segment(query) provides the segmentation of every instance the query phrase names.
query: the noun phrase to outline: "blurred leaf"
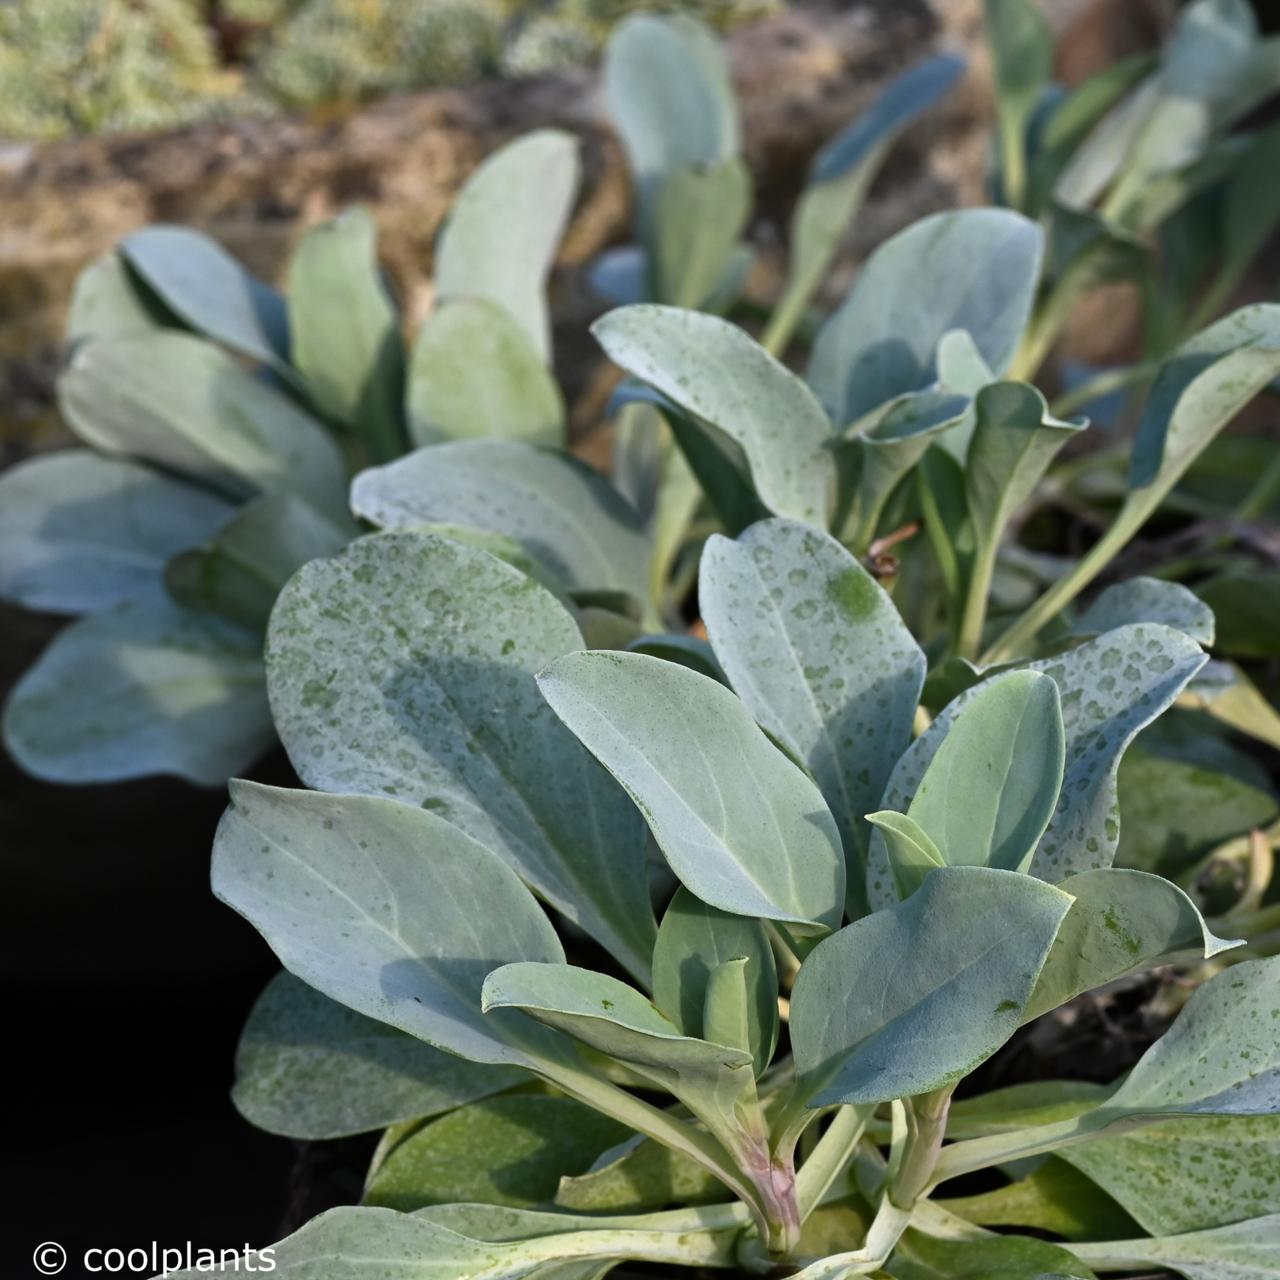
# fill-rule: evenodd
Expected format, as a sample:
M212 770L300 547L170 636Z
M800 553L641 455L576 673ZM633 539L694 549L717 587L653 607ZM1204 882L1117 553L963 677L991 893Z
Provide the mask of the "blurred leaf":
M393 457L403 449L402 398L404 355L396 310L381 279L376 258L376 225L366 208L354 207L332 220L313 227L303 237L290 260L288 282L291 357L311 396L324 413L356 429L378 458Z
M250 273L212 238L189 228L155 223L129 235L119 245L120 254L171 311L197 332L239 353L289 375L287 360L289 341L285 304L279 294Z
M1028 156L1028 126L1037 105L1051 81L1054 51L1053 34L1046 17L1034 0L985 0L985 31L992 58L995 79L1001 186L1004 199L1012 208L1023 209L1027 204Z
M361 472L352 486L352 508L371 523L387 529L408 529L431 523L481 528L512 540L568 590L620 591L644 601L648 593L648 543L636 514L599 473L572 456L515 441L455 441L421 449L389 465Z
M603 76L611 113L625 149L636 192L641 240L651 245L657 193L672 174L689 169L712 168L730 159L739 149L738 113L721 44L712 31L689 15L633 14L617 25L607 45Z
M1280 750L1280 714L1240 669L1229 663L1210 661L1205 666L1180 697L1179 704L1201 709L1228 726Z
M768 350L780 351L823 278L841 242L853 222L893 142L924 113L951 90L967 68L963 59L949 53L922 60L894 78L873 102L817 153L792 217L790 233L790 267L786 283L777 303L764 342Z
M1121 865L1173 876L1190 866L1200 854L1227 839L1271 820L1277 813L1277 801L1269 791L1213 766L1215 762L1178 759L1163 751L1145 751L1140 741L1121 764L1118 779L1122 833L1115 860Z
M710 167L681 169L669 175L657 190L653 212L654 240L652 267L654 299L679 307L701 307L712 296L725 274L750 211L752 193L750 171L737 155Z
M126 454L190 476L234 498L280 490L292 492L334 517L345 513L345 469L340 452L321 424L291 401L248 373L238 360L201 339L175 331L159 331L151 334L91 341L80 346L58 384L59 405L73 431L87 443L104 452Z
M541 356L520 325L496 304L481 298L458 297L439 306L425 321L411 353L407 389L407 410L411 439L420 446L463 437L492 437L561 446L565 438L565 410L559 387Z
M24 770L46 780L68 783L111 782L161 773L177 775L201 786L220 787L230 775L247 770L274 739L265 688L260 636L227 623L180 609L157 594L127 600L75 622L60 632L12 689L3 714L5 746Z
M276 597L293 573L309 560L337 554L356 533L349 522L337 526L295 496L284 492L264 496L246 504L199 545L183 551L168 562L164 572L165 586L176 601L197 612L217 614L247 627L264 630Z
M1270 658L1280 655L1280 570L1270 569L1244 573L1231 571L1215 577L1195 588L1199 597L1212 611L1216 620L1215 651L1241 657Z
M881 245L864 263L847 298L819 332L807 376L837 428L846 426L896 396L923 389L936 378L935 355L939 339L950 330L968 330L986 363L998 377L1008 369L1028 318L1040 270L1043 236L1038 225L1006 209L973 209L934 215L916 222Z
M154 589L170 555L204 538L230 515L234 508L213 494L123 458L104 457L87 450L72 450L28 459L0 475L0 596L24 607L62 613L95 612Z
M472 173L456 197L436 247L434 278L437 299L443 304L462 297L483 299L506 312L520 327L540 361L550 361L550 327L545 296L545 284L578 191L580 171L576 138L564 132L542 128L525 134L492 154Z
M67 318L67 340L69 347L95 337L119 337L137 333L147 333L179 323L130 268L120 253L112 250L96 259L81 271L76 278Z

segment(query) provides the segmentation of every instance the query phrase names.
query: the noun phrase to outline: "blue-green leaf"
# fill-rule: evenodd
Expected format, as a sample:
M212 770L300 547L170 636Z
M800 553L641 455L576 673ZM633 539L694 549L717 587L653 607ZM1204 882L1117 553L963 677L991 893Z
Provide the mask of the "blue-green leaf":
M334 1000L438 1047L482 1063L526 1066L544 1037L511 1016L488 1017L481 1012L480 995L485 975L496 966L519 959L563 962L563 949L544 913L509 868L452 824L420 808L370 796L333 796L236 781L214 843L213 892L257 927L289 971Z
M287 371L288 336L285 303L278 293L252 275L212 238L190 228L156 223L128 235L118 248L130 266L174 314L195 330L236 352L283 371Z
M716 1039L705 1024L709 991L714 975L724 964L740 958L746 962L748 1046L754 1057L757 1076L770 1062L778 1035L778 980L773 952L767 933L759 921L726 912L702 902L681 886L661 920L654 952L654 1001L658 1009L687 1036Z
M274 740L265 687L260 636L237 626L179 608L155 592L81 619L63 630L13 688L4 711L4 736L8 750L26 771L49 780L68 783L110 782L156 774L173 774L203 786L221 786L231 774L247 769Z
M72 450L27 460L0 475L0 596L26 607L60 613L94 612L154 589L169 556L204 538L232 514L232 505L210 493L123 458L104 457L86 450Z
M236 1053L236 1079L231 1098L240 1114L259 1128L298 1140L322 1140L363 1133L414 1119L433 1116L526 1081L530 1077L517 1067L477 1064L444 1052L406 1033L336 1002L285 971L273 978L255 1004L244 1027Z
M518 323L542 362L549 361L550 329L544 287L578 190L580 171L576 141L570 134L545 128L528 133L490 155L467 180L454 203L436 249L434 277L437 298L444 303L463 297L484 299L504 310Z
M1024 873L1058 801L1064 770L1064 733L1058 688L1049 676L1032 671L1016 671L982 682L951 721L915 792L907 813L930 837L946 865L985 866Z
M731 159L739 147L737 110L723 53L714 32L688 15L635 14L620 23L609 40L605 56L604 83L611 111L625 149L636 190L641 238L648 243L658 190L671 175L687 169L709 168Z
M621 591L643 601L647 596L648 542L637 514L597 471L566 454L513 441L457 441L421 449L390 465L361 472L352 486L352 505L357 514L382 528L401 529L432 523L475 527L505 536L519 545L568 590Z
M830 424L812 392L741 329L715 317L671 307L644 305L617 309L596 322L591 330L613 361L675 402L681 409L704 420L733 439L745 453L754 486L764 504L775 513L824 527L829 514L834 478Z
M312 228L303 237L290 260L288 278L291 361L305 381L308 394L325 414L358 430L378 456L393 456L403 448L401 413L404 355L396 310L381 279L376 258L376 226L367 209L356 207Z
M628 791L647 819L657 841L678 877L702 900L728 912L785 922L801 932L825 932L838 924L843 912L844 868L838 830L815 784L767 740L739 699L718 682L680 666L636 653L575 653L549 666L538 683L550 706Z
M1067 894L1022 874L979 867L943 867L928 875L920 889L905 901L857 921L819 944L803 963L792 997L790 1029L797 1068L812 1105L876 1103L935 1090L961 1078L992 1054L1018 1027L1038 974L1071 901Z
M820 331L809 370L809 380L837 427L846 426L895 396L925 388L936 376L935 357L939 339L951 329L968 330L988 366L999 376L1008 369L1029 314L1040 270L1043 237L1038 225L1015 213L997 209L975 209L934 215L917 222L883 244L864 264L846 300Z
M703 552L698 601L714 651L739 696L762 727L814 776L840 830L847 868L848 906L851 916L865 913L865 851L870 834L862 817L877 805L893 764L911 742L911 727L925 673L925 658L886 593L852 555L828 535L783 519L756 523L735 541L713 536Z
M247 371L237 359L204 340L176 331L158 331L152 334L87 342L78 347L58 386L59 405L78 437L104 452L130 455L188 475L235 499L278 490L290 491L335 518L345 513L345 468L338 448L319 422Z
M435 535L403 531L361 538L339 557L306 565L286 587L272 616L267 645L268 675L277 727L301 778L319 789L389 796L433 810L498 854L547 900L588 931L642 980L647 978L655 929L645 878L644 825L626 798L545 705L534 683L533 673L583 644L572 616L545 588L484 551Z
M419 445L476 437L520 440L535 444L563 445L565 436L565 410L559 387L535 345L515 319L490 299L465 297L451 299L433 311L423 324L412 351L407 386L407 410L411 439Z
M1027 669L1051 676L1058 685L1065 733L1065 767L1059 803L1037 848L1030 872L1052 883L1079 872L1111 865L1118 844L1120 827L1115 775L1122 755L1136 733L1169 706L1206 659L1201 649L1187 635L1156 624L1138 624L1120 628L1060 655L1026 664ZM883 796L883 807L905 812L922 776L953 719L984 685L979 684L955 697L898 761ZM869 890L872 904L890 902L883 851L873 839L870 851Z

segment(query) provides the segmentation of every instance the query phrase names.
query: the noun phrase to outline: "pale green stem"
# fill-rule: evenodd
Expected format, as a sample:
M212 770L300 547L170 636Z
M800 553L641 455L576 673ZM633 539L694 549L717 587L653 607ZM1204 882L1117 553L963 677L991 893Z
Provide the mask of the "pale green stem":
M933 1181L933 1173L939 1159L954 1085L912 1098L908 1107L909 1133L900 1167L889 1183L885 1196L907 1212L913 1208L917 1200L927 1195Z
M796 1197L802 1223L824 1199L837 1180L850 1164L874 1108L843 1106L838 1112L812 1152L801 1167L796 1179Z
M726 1231L677 1233L658 1231L628 1230L598 1230L580 1231L535 1238L506 1245L494 1245L495 1249L518 1248L522 1261L542 1257L549 1262L573 1259L619 1259L686 1266L732 1267L736 1265L736 1248L739 1229L735 1227Z
M1041 308L1037 310L1017 352L1007 377L1012 381L1031 382L1060 334L1075 298L1076 289L1067 287L1070 281L1068 274L1051 293Z
M1160 1117L1132 1117L1128 1122L1122 1117L1108 1118L1105 1112L1095 1111L1054 1123L1024 1128L1008 1134L995 1134L959 1142L946 1147L938 1156L927 1191L950 1179L985 1168L1055 1150L1089 1139L1105 1128L1117 1133Z
M984 666L1008 658L1023 657L1042 627L1092 583L1126 544L1158 505L1165 492L1164 486L1153 485L1145 489L1131 491L1129 497L1109 528L1075 568L1051 585L982 655L981 661Z
M1254 520L1264 515L1272 503L1280 493L1280 453L1277 452L1249 493L1236 510L1236 518L1241 521Z
M1152 377L1159 365L1159 361L1150 361L1119 368L1106 370L1056 399L1050 409L1050 413L1056 418L1067 418L1092 401L1140 383Z
M998 551L998 540L993 537L983 541L976 549L973 557L960 626L956 642L956 657L976 659L980 650Z
M803 318L818 279L815 273L811 281L807 279L803 283L788 285L769 319L761 339L761 345L772 355L779 358L789 344L796 328Z
M693 1160L711 1172L758 1215L762 1226L766 1220L766 1212L756 1187L737 1165L725 1147L713 1137L680 1119L645 1102L624 1090L566 1060L555 1062L539 1056L534 1069L544 1078L574 1098Z

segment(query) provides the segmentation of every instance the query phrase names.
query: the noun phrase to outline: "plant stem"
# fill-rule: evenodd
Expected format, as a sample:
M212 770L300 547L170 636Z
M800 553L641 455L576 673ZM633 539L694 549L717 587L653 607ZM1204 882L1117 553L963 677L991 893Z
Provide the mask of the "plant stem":
M1139 516L1126 516L1131 509L1135 512L1148 505L1142 499L1150 490L1132 491L1128 501L1105 533L1074 569L1051 585L981 656L983 666L1006 658L1022 656L1041 628L1088 586L1126 544L1140 523L1144 522L1162 495L1157 495L1156 502Z
M1106 370L1056 399L1050 409L1052 416L1060 418L1069 417L1091 401L1130 387L1152 377L1158 367L1158 361L1147 361L1128 366Z
M1151 1118L1135 1118L1128 1122L1097 1110L1057 1122L1024 1128L1011 1133L999 1133L955 1143L941 1152L936 1159L928 1191L947 1180L988 1167L1062 1148L1090 1138L1105 1129L1117 1133L1146 1122Z
M887 1188L886 1196L900 1208L909 1212L920 1197L928 1193L941 1150L954 1084L911 1099L908 1111L910 1128L901 1166Z
M993 576L998 552L998 544L995 539L989 539L975 550L970 573L962 616L955 647L956 656L973 660L978 656L981 646Z
M832 1122L798 1172L796 1180L796 1196L800 1219L802 1224L823 1199L851 1161L874 1108L843 1106L838 1111Z

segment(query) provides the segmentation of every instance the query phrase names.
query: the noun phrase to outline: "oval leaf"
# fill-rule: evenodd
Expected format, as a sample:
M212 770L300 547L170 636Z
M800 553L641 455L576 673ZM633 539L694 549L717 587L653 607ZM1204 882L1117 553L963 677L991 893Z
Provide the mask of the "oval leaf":
M236 359L203 340L183 333L164 331L152 334L90 342L78 348L58 386L59 404L71 427L84 441L106 452L128 454L189 475L235 498L278 490L291 491L334 517L345 513L345 468L337 447L319 423L286 398L246 371Z
M526 134L489 156L468 179L456 198L436 249L434 280L438 299L445 301L464 296L489 300L518 323L541 360L546 363L550 350L549 322L544 294L545 284L578 189L580 173L576 138L567 133L543 128Z
M863 265L847 298L819 333L807 378L838 428L851 423L897 395L922 389L936 377L935 356L940 337L952 329L968 330L987 365L999 376L1007 370L1028 318L1040 271L1044 236L1036 223L1005 209L973 209L934 215L918 221L883 244Z
M808 777L767 741L740 701L723 685L684 667L636 653L593 652L570 655L554 664L539 677L539 687L554 711L631 794L676 874L699 898L728 912L789 923L808 933L836 927L842 915L844 866L838 832L820 793Z
M414 1037L335 1002L285 971L273 978L252 1009L239 1041L232 1099L239 1113L258 1128L300 1140L322 1140L364 1133L414 1119L436 1115L528 1080L527 1074L515 1067L476 1064L443 1052Z
M714 651L736 691L761 726L813 775L839 827L847 865L848 910L851 915L865 914L865 851L870 834L862 817L877 805L893 763L910 744L912 725L927 661L886 593L850 553L828 535L792 522L771 519L754 525L734 541L713 535L703 551L699 583L699 605Z
M405 532L363 538L334 560L311 562L295 576L280 596L268 631L267 666L276 725L300 777L318 789L385 795L433 809L499 855L546 899L593 935L635 974L647 978L655 930L645 877L644 826L626 798L547 708L534 684L533 673L583 643L571 615L546 589L485 552L439 536Z
M170 555L201 541L230 516L234 508L217 496L125 459L100 456L86 450L73 450L25 461L0 475L0 597L30 608L62 613L93 612L154 589Z
M581 591L621 591L642 600L647 597L648 542L637 514L597 471L566 454L509 441L460 441L419 450L392 464L362 472L351 486L353 511L381 528L398 529L433 523L477 527L513 540L567 589Z
M935 1090L962 1078L998 1049L1018 1027L1038 974L1071 901L1067 894L1029 877L986 867L946 867L929 874L919 891L904 902L855 922L818 945L803 964L792 996L790 1028L796 1065L812 1106L877 1103Z
M565 442L565 410L559 387L533 343L517 321L495 303L481 298L457 297L434 311L425 321L413 347L407 384L407 410L411 438L419 446L472 437L489 437L560 446Z
M62 631L12 689L4 713L4 743L24 770L46 780L68 783L109 782L170 773L202 786L221 786L231 774L247 769L274 740L264 681L260 637L232 624L186 611L153 594L81 619Z
M946 865L988 866L1011 871L1025 871L1056 806L1062 782L1064 762L1064 731L1057 685L1048 676L1032 671L1015 671L982 683L951 722L911 801L908 814L928 834Z
M811 390L738 327L715 317L671 307L640 305L612 311L592 326L592 331L611 360L688 411L731 437L745 452L755 489L772 512L823 527L827 522L834 479L830 423Z
M122 241L118 251L172 312L195 330L237 352L282 370L287 369L288 338L285 305L278 293L252 275L212 238L186 227L158 224L134 232Z
M273 788L237 780L214 842L213 892L258 928L289 971L334 1000L440 1048L481 1063L528 1065L530 1047L540 1044L519 1020L482 1014L479 996L486 972L517 958L563 962L563 951L553 928L528 891L502 862L447 821L423 810L376 797L327 795Z
M404 356L396 311L380 277L376 257L376 225L367 209L356 207L306 232L289 263L288 298L291 357L312 398L327 415L357 429L380 456L393 456L402 449L401 408Z

